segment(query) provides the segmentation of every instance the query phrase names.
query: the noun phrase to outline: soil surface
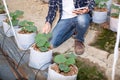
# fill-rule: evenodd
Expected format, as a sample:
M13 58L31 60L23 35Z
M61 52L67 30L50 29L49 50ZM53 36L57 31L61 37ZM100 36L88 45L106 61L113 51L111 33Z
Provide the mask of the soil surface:
M58 73L59 73L65 76L70 76L74 75L78 73L78 69L74 66L71 65L70 67L70 71L66 73L61 71L60 70L57 64L55 64L51 66L51 70L52 69Z
M10 12L12 12L16 10L19 10L24 11L24 17L20 19L23 20L28 20L34 22L38 29L38 32L40 30L41 32L41 28L44 26L45 20L45 18L47 14L48 8L48 4L44 3L43 1L37 0L7 0L8 7Z
M10 13L11 12L16 10L20 10L24 11L24 17L20 19L23 20L29 20L34 22L37 27L39 32L41 32L42 28L43 27L45 22L45 18L47 14L48 10L48 4L47 4L40 0L6 0L9 8ZM111 80L111 74L113 59L113 54L111 55L110 56L108 59L106 58L109 53L95 48L88 45L90 42L94 41L94 38L97 31L93 30L88 30L87 34L85 38L85 44L86 48L84 49L86 49L84 54L79 57L81 57L87 59L88 59L92 62L98 64L100 65L98 66L105 68L106 70L105 72L109 79L107 80ZM74 39L71 38L68 40L63 44L59 47L54 50L54 52L58 52L63 53L66 51L70 50L73 51L74 49ZM119 76L120 70L120 66L119 66L116 69L116 74L118 74L118 79L115 80L119 80L120 78L119 79L120 74ZM55 22L54 22L53 26L55 25L57 21ZM119 65L120 65L120 60L117 61L119 61L118 64ZM97 28L100 26L96 26Z

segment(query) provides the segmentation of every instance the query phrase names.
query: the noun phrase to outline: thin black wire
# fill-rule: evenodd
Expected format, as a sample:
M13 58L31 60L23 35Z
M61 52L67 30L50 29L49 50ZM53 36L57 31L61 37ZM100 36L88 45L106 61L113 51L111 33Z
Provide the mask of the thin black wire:
M27 49L27 50L26 49L19 61L16 69L18 69L21 62L27 51L29 49L34 43L30 45Z
M3 35L3 42L1 46L2 50L4 48L5 40L7 36L5 35ZM16 64L12 61L12 58L7 55L5 55L1 54L5 57L8 57L9 58L11 63L14 65ZM6 33L11 29L9 28Z
M31 46L31 44L26 51L25 49L25 51L21 57L17 65L17 68L15 65L15 63L14 63L12 58L7 55L4 55L4 56L9 58L11 63L14 65L14 69L16 69L16 71L19 67L21 62L27 51ZM35 75L35 80L37 79L37 76L39 72L41 69L42 68L45 66L46 65L50 63L49 61L48 63L47 63L41 66L43 67L40 67L40 68L36 74ZM2 46L1 45L2 49L4 46L5 40L7 36L5 35L4 34ZM6 33L10 30L11 26L7 31ZM33 42L32 46L34 44ZM1 55L3 55L2 53Z
M17 66L16 69L18 69L23 58L27 51L27 49L23 54L19 61Z
M5 33L3 37L3 44L0 46L3 48L4 43L7 36L5 34L9 33L8 32L11 28L10 26L7 31Z
M6 35L11 28L11 25L5 33L3 30L4 35L3 33L3 42L1 46L2 50L4 47L5 40L7 36ZM14 61L10 56L6 55L4 55L4 57L8 57L10 60L10 62L14 63L14 65L16 64L12 61ZM15 58L14 57L14 59L15 59Z
M39 72L40 70L41 72L41 68L42 68L46 65L52 62L49 62L45 64L40 67L37 72L35 76L35 79L33 80L37 80L37 76Z
M17 72L15 61L14 63L13 57L14 59L16 58L13 56L12 55L13 58L12 59L9 55L1 54L2 55L7 59L5 60L10 60L8 61L12 66ZM0 45L3 50L5 44L5 40L7 37L7 36L3 34L3 40L2 45ZM21 80L26 80L24 78ZM8 31L9 31L9 30L8 29ZM8 48L8 50L9 50L9 49ZM17 66L18 66L18 65L17 64Z
M3 42L1 46L2 50L4 47L6 37L6 35L3 35ZM3 56L9 58L11 63L15 66L15 63L14 63L12 58L7 55L3 55L2 53ZM10 29L10 28L9 27L9 29ZM8 29L8 31L9 31L9 30Z
M17 70L24 56L27 51L31 46L31 44L26 51L25 49L25 51L20 59L20 62L19 60L17 67L16 68ZM3 37L3 42L1 46L3 48L5 40L7 36L5 35ZM11 26L6 32L5 34L7 34L8 32L11 28ZM33 44L32 43L32 45L33 45ZM15 59L15 58L14 57L14 59Z

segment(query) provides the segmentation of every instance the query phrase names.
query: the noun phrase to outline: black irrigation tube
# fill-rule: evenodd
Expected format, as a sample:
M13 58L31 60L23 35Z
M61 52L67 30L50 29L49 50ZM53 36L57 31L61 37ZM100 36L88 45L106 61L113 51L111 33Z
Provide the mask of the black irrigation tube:
M6 59L14 72L15 72L15 76L16 75L18 79L16 80L28 80L28 79L23 77L21 74L18 69L22 60L25 55L27 51L26 49L25 52L24 51L22 56L19 54L21 57L19 61L18 60L18 64L16 64L16 62L7 54L9 53L4 52L2 48L4 47L5 39L8 37L6 35L2 33L3 37L4 35L2 45L1 44L0 49L3 54L0 54L1 55L3 55ZM42 67L43 67L48 64L51 62L49 62L45 64L39 69L38 69L37 73L35 75L35 79L33 80L37 80L37 76ZM14 59L15 59L13 55L14 54L11 54ZM6 33L9 31L8 29ZM29 49L31 45L30 45L28 49ZM15 45L17 46L16 43ZM9 29L10 29L10 28L9 27ZM32 43L32 45L33 45L33 44Z
M17 67L17 69L14 67L18 66L14 60L8 55L8 53L3 50L6 37L7 37L5 34L1 33L3 36L3 41L1 45L0 46L0 51L3 53L1 54L0 55L3 55L8 62L14 74L17 79L18 80L28 80L26 77L21 74L20 69L19 71ZM6 33L8 32L10 28L9 28ZM12 54L12 56L13 56L13 55ZM14 59L15 59L15 58L14 57Z
M0 54L0 55L3 55L6 59L11 67L12 69L15 73L17 79L16 80L28 80L28 79L22 77L21 73L18 71L18 68L19 68L20 64L27 51L26 49L25 51L21 57L17 65L15 64L15 61L11 57L9 57L9 55L8 56L6 52L3 51L3 49L2 49L4 47L4 43L6 38L4 38L2 46L0 47L0 50L3 54ZM50 62L49 62L40 67L40 69L38 69L37 73L35 74L35 79L34 80L37 80L37 76L40 70L41 71L41 68L43 68L45 65L49 64ZM4 37L6 37L5 35ZM1 47L2 47L2 48ZM11 54L12 55L12 54Z
M21 57L16 68L17 69L18 69L20 64L22 60L25 55L25 53L28 51L26 50Z
M27 51L25 51L20 59L20 61L19 61L17 66L16 68L17 70L19 66L21 61L24 56L26 52ZM3 48L4 47L4 43L7 36L4 34L2 35L4 35L3 40L3 42L1 46ZM7 34L11 27L6 31L6 35ZM12 54L11 54L12 56L14 55ZM16 44L16 46L17 46L17 45ZM14 57L14 59L15 59L15 58Z
M17 70L21 62L27 51L34 43L30 45L26 51L25 49L25 51L21 57L18 63L17 68Z
M0 46L0 51L1 51L8 62L10 66L14 72L14 74L15 74L17 79L20 80L28 80L24 77L23 76L19 71L20 70L16 70L15 67L16 64L14 60L13 62L13 59L9 57L7 53L5 51L4 52ZM11 65L11 63L12 63L12 64Z
M46 65L52 62L49 62L45 64L40 67L37 72L35 76L35 79L33 80L37 80L37 76L39 72L41 69L42 68Z

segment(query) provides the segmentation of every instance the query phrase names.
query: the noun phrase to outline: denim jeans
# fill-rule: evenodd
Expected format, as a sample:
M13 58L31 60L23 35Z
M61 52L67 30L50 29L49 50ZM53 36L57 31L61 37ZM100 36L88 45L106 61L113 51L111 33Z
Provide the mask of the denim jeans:
M83 15L79 15L73 18L66 19L62 19L58 21L57 25L55 27L52 32L52 37L50 42L51 44L54 48L59 46L60 45L65 41L71 37L76 30L77 33L75 37L75 39L79 40L80 42L84 42L84 35L88 28L90 23L91 18L89 14L81 14Z

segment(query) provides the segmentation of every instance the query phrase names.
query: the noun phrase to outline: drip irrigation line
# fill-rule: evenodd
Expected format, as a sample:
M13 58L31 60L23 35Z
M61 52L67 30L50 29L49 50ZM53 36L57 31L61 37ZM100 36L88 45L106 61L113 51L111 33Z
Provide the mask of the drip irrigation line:
M3 37L3 41L1 46L2 50L4 48L6 36L4 34ZM9 58L11 64L12 63L15 67L14 61L13 63L12 58L7 55L1 54L2 55L7 58Z
M39 72L39 70L40 72L42 68L46 65L52 62L49 62L45 64L40 67L37 72L35 76L35 79L33 80L37 80L37 76Z
M25 80L26 79L22 79L22 77L17 70L18 70L18 66L19 67L21 62L27 51L31 46L31 44L26 51L25 49L25 51L21 57L17 65L16 64L14 60L15 58L11 52L10 54L12 55L12 59L9 55L4 55L5 58L6 56L6 60L10 60L8 61L11 67L14 68L14 69L20 77L21 80ZM14 35L16 41L18 42L17 37L14 30L11 19L10 18L9 12L7 6L6 5L6 1L3 0L3 2L5 6L8 17L10 21L10 27L9 28L4 34L7 34L10 29L12 28L12 31ZM1 46L2 48L3 49L5 45L5 40L7 36L5 35L4 35L3 40L3 42ZM43 65L42 66L42 67L40 67L40 68L38 71L35 76L35 80L37 79L38 72L41 71L39 70L43 67L48 64L49 63L51 62L49 62ZM19 45L18 44L18 46L19 46ZM9 49L8 48L8 50L9 50ZM17 67L16 68L16 66L17 66Z
M16 62L10 57L9 56L0 46L1 53L2 52L9 64L14 74L17 79L22 80L24 77L24 80L27 80L27 78L22 74L20 70L16 70L15 68L16 64Z
M26 51L25 49L25 51L20 59L18 63L17 68L17 70L21 62L27 51L34 43L30 45L27 49Z
M18 69L21 62L24 56L27 51L28 50L26 50L21 57L16 68L17 69Z

